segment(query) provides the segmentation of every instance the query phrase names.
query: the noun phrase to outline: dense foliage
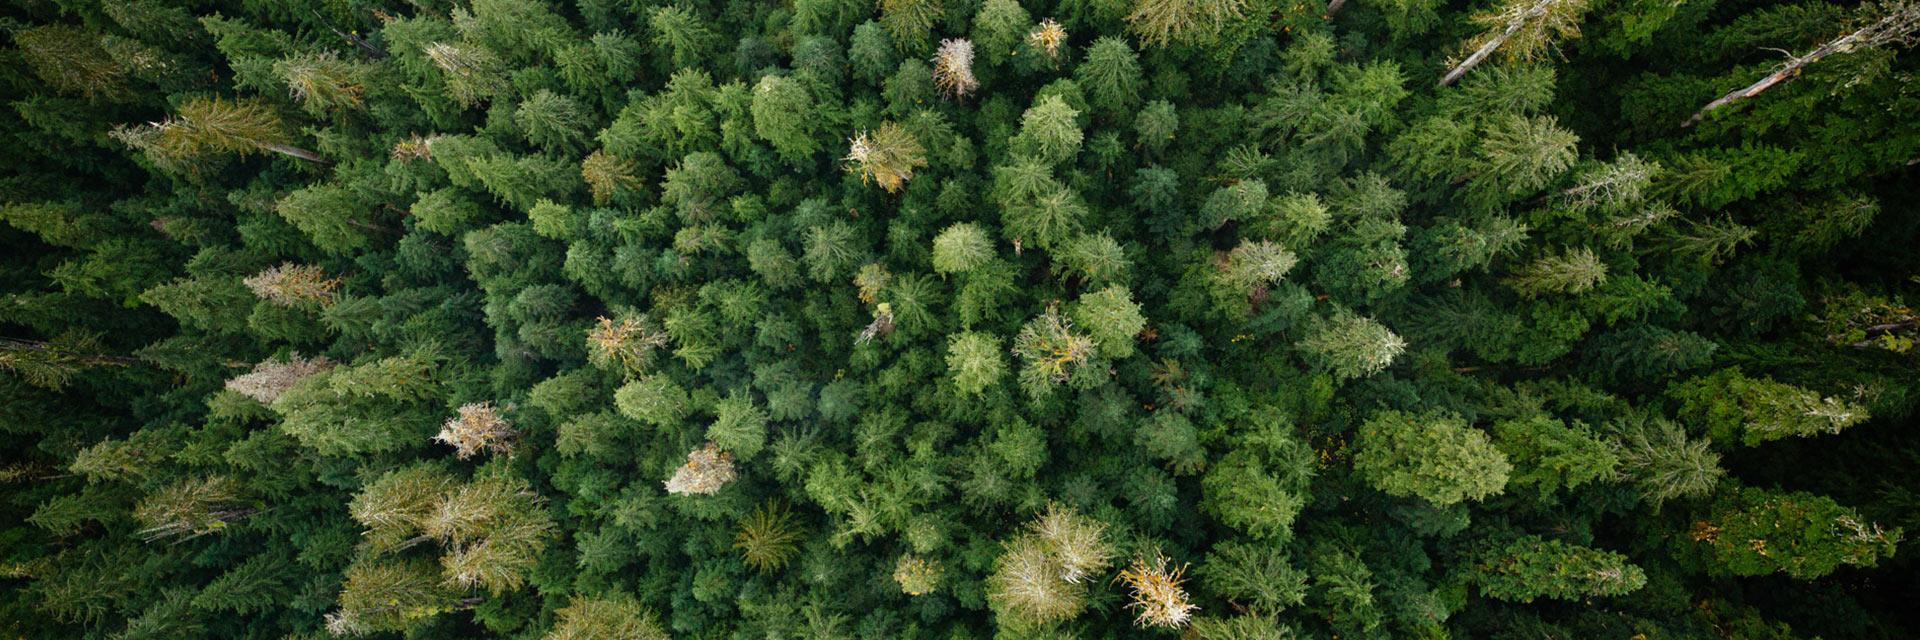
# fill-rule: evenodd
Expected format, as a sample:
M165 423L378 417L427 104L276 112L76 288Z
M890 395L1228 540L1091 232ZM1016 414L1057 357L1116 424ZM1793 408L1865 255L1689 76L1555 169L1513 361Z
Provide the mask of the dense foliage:
M1887 0L1844 6L1809 0L1362 0L1299 4L1262 0L17 0L0 12L0 138L0 635L10 638L1198 638L1908 638L1919 573L1906 534L1920 528L1920 447L1907 431L1920 404L1920 186L1919 3Z

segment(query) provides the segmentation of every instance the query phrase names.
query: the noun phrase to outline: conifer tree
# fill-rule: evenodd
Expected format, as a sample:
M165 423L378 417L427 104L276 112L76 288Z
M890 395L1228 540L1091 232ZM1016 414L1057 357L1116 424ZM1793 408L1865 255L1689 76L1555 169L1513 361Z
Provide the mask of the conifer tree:
M752 112L756 134L766 140L789 161L798 162L824 147L816 137L820 121L811 96L799 80L772 75L761 77L753 91Z
M1633 592L1646 583L1645 573L1620 554L1568 544L1560 541L1528 536L1483 554L1470 577L1484 595L1505 600L1527 602L1543 597L1571 600L1601 596L1619 596Z
M849 154L844 158L847 170L860 176L863 183L872 182L891 192L898 192L912 176L915 168L927 166L923 148L918 140L903 128L891 122L884 122L870 133L862 131L850 140Z
M904 554L896 561L893 576L895 582L899 584L903 592L910 596L917 596L933 592L937 589L944 574L940 564L911 554Z
M944 93L953 99L958 100L978 89L979 83L975 77L972 68L974 53L972 42L964 39L950 39L942 41L932 60L932 68L935 84Z
M1570 250L1560 255L1546 255L1515 271L1505 282L1524 296L1529 298L1552 293L1579 294L1591 290L1606 281L1607 267L1590 249L1583 248Z
M1688 544L1704 553L1714 574L1752 576L1781 572L1798 579L1811 579L1826 575L1843 565L1871 567L1883 556L1891 555L1904 535L1900 528L1888 530L1828 498L1805 493L1745 487L1725 492L1713 503L1710 513L1695 523Z
M1673 385L1670 394L1682 400L1681 415L1690 416L1706 427L1708 435L1724 441L1738 439L1750 446L1787 437L1806 437L1824 433L1835 433L1868 419L1869 413L1865 407L1838 397L1825 396L1808 389L1774 381L1770 378L1751 379L1735 367Z
M1714 489L1726 472L1719 464L1720 455L1711 449L1711 439L1689 440L1685 431L1671 421L1634 414L1612 425L1621 442L1618 479L1635 481L1643 498L1657 506L1670 499L1704 496Z
M334 290L340 279L327 276L321 268L315 265L298 265L289 262L275 267L271 267L242 282L259 297L280 306L293 307L310 302L317 302L323 305L331 302L334 297Z
M802 537L792 516L784 507L777 507L770 503L762 505L740 523L738 532L735 537L734 548L741 552L743 563L763 574L783 568L799 550L797 545Z
M100 44L100 38L80 28L58 24L36 26L17 30L11 37L30 70L58 91L78 94L88 99L120 100L130 97L131 92L127 82L127 72Z
M1095 108L1116 114L1127 112L1138 99L1143 81L1137 54L1120 38L1110 36L1099 39L1090 46L1085 59L1075 70L1076 81L1089 92L1089 100Z
M1060 52L1060 46L1068 39L1068 34L1060 24L1051 17L1040 22L1026 37L1027 44L1049 59L1057 59Z
M1006 365L1002 350L1004 343L992 335L975 332L966 332L949 337L946 363L956 387L964 393L977 396L998 382L1006 374Z
M1131 31L1146 44L1165 46L1174 44L1197 45L1210 41L1232 20L1241 19L1247 4L1246 0L1134 0L1132 11L1125 16Z
M377 562L356 562L347 569L337 611L326 615L327 630L335 636L362 636L381 631L404 631L420 620L474 605L462 598L457 591L444 584L429 564L419 561L388 560Z
M49 341L25 340L0 337L0 368L18 375L27 383L34 386L57 391L65 387L74 376L89 368L100 366L129 366L141 362L136 359L102 353L98 335L80 331L68 331Z
M994 258L994 247L985 230L975 223L957 223L948 227L935 237L932 247L931 261L935 271L943 274L968 272L978 268Z
M880 12L880 22L903 51L925 51L924 47L935 19L942 16L945 12L942 0L878 0Z
M1034 396L1045 395L1057 386L1079 379L1085 380L1093 370L1090 365L1098 354L1099 344L1089 335L1076 331L1071 320L1061 314L1056 307L1050 305L1045 313L1028 322L1015 337L1012 350L1025 364L1019 375L1021 386Z
M1097 345L1102 357L1118 360L1131 356L1135 351L1135 338L1146 326L1146 318L1141 312L1142 306L1135 302L1130 291L1120 285L1110 285L1100 290L1084 294L1069 307L1069 314Z
M1113 552L1103 537L1106 525L1066 508L1050 505L1047 512L1028 524L1027 531L1004 545L1002 553L995 561L993 574L989 577L987 595L989 605L1002 625L1010 628L1033 630L1044 629L1077 616L1085 608L1086 586L1082 584L1092 572L1105 569Z
M613 592L591 596L575 594L567 606L555 612L558 619L552 630L544 636L544 640L668 640L669 636L661 629L654 613L624 593Z
M246 155L265 151L284 155L317 165L332 164L317 153L286 144L290 138L280 117L263 103L256 101L231 101L218 98L196 97L182 104L175 116L164 121L131 127L121 126L114 131L114 137L131 148L140 152L157 167L168 171L191 172L200 168L204 157L219 154Z
M620 372L628 377L642 374L652 362L655 353L669 344L669 336L644 314L619 313L614 320L602 316L597 319L598 324L587 333L588 359L595 366Z
M244 495L245 489L238 483L221 475L179 481L145 498L133 511L133 516L143 527L138 534L147 542L165 539L184 540L220 532L233 522L257 513L259 509L247 504Z
M1168 571L1166 557L1156 552L1151 560L1137 556L1131 566L1121 572L1120 577L1128 586L1132 600L1127 607L1137 611L1136 626L1151 627L1180 628L1187 624L1198 607L1190 602L1182 586L1185 565Z
M1316 319L1303 339L1296 345L1309 362L1339 378L1359 378L1382 371L1406 350L1406 342L1373 319L1359 316L1347 310L1340 310L1331 317Z
M720 450L715 443L709 442L702 448L694 450L688 454L687 460L665 484L668 493L683 494L710 495L716 493L726 484L733 481L736 477L732 454Z
M1083 138L1083 133L1076 119L1080 113L1070 106L1058 95L1048 95L1023 114L1019 132L1012 141L1013 148L1016 152L1026 154L1050 164L1058 164L1071 158L1079 152Z
M1465 44L1474 51L1453 67L1439 82L1439 86L1448 86L1497 51L1509 59L1529 61L1542 57L1557 39L1579 37L1578 23L1588 8L1587 0L1508 0L1492 11L1473 16L1473 21L1490 29Z
M463 404L457 411L457 416L446 421L434 440L455 448L456 455L461 459L467 459L483 451L498 454L512 454L520 435L501 414L502 410L489 402Z
M365 72L359 66L341 59L331 51L317 54L302 55L278 61L274 65L274 72L284 79L287 90L309 113L318 114L362 107L365 90Z
M225 381L225 389L243 394L265 405L269 405L301 379L330 369L337 364L322 356L304 360L296 353L289 355L285 361L266 361L255 364L250 372Z
M1356 470L1376 488L1393 496L1416 496L1442 507L1466 500L1478 500L1501 493L1512 467L1504 454L1494 447L1484 432L1474 428L1457 416L1443 413L1410 414L1397 411L1379 412L1360 426L1354 463Z
M1835 38L1804 54L1791 56L1787 62L1777 66L1767 75L1750 85L1729 92L1704 106L1680 126L1691 127L1700 121L1707 113L1740 100L1755 97L1767 89L1800 73L1806 67L1830 55L1867 50L1896 44L1910 46L1920 39L1920 4L1906 0L1893 0L1885 2L1865 3L1860 7L1863 27Z

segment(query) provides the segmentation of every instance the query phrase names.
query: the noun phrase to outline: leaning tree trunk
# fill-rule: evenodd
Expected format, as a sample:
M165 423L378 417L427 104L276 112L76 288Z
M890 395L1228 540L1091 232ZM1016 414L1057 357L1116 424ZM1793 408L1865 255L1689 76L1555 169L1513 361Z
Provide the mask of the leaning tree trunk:
M0 351L28 352L69 359L75 362L93 365L127 366L144 363L141 359L98 353L83 353L69 351L43 341L0 337Z
M1541 0L1534 5L1514 18L1502 33L1490 40L1467 58L1448 72L1438 84L1443 87L1450 85L1467 72L1482 62L1524 26L1528 20L1541 11L1551 0Z
M1330 17L1334 14L1344 5L1347 0L1330 0L1325 11L1325 17Z
M315 152L301 148L283 144L266 142L258 142L259 147L265 150L270 151L322 166L331 166L333 163Z
M1802 56L1795 57L1755 83L1732 91L1709 103L1680 125L1684 128L1693 126L1709 112L1742 99L1753 97L1798 73L1804 68L1831 54L1876 47L1890 42L1906 40L1920 25L1920 4L1905 3L1893 7L1889 14L1863 28L1830 41Z

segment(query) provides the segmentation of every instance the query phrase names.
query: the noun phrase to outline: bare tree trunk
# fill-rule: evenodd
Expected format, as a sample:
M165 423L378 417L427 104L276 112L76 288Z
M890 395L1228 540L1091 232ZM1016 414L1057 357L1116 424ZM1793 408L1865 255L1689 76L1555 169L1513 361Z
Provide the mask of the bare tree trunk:
M1336 13L1345 3L1348 0L1330 0L1325 11L1325 17L1329 17Z
M1890 42L1906 40L1920 25L1920 4L1909 3L1894 7L1889 14L1863 28L1830 41L1802 56L1795 57L1755 83L1728 93L1706 105L1681 125L1684 129L1693 126L1709 112L1742 99L1753 97L1796 74L1809 65L1831 54L1876 47Z
M1541 0L1511 21L1502 33L1489 41L1448 72L1438 84L1443 87L1449 86L1468 71L1479 64L1494 51L1522 28L1528 20L1545 7L1552 0Z
M134 358L97 353L76 353L58 349L48 342L0 337L0 350L9 351L26 351L49 352L68 357L92 365L128 366L142 363L144 361Z
M322 166L331 166L333 163L315 152L293 146L275 143L261 142L257 144L263 149Z
M386 52L355 34L342 31L326 21L317 11L312 11L313 15L337 35L359 48L373 59L377 60L389 57Z

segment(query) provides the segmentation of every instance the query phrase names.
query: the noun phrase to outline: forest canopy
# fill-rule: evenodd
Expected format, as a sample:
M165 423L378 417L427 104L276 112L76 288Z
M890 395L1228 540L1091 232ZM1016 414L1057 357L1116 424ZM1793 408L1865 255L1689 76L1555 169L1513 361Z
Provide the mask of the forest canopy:
M1908 430L1920 408L1920 61L1920 2L1783 0L714 0L15 0L0 18L0 616L5 638L1052 639L1326 640L1607 638L1890 639L1917 637L1920 441Z

